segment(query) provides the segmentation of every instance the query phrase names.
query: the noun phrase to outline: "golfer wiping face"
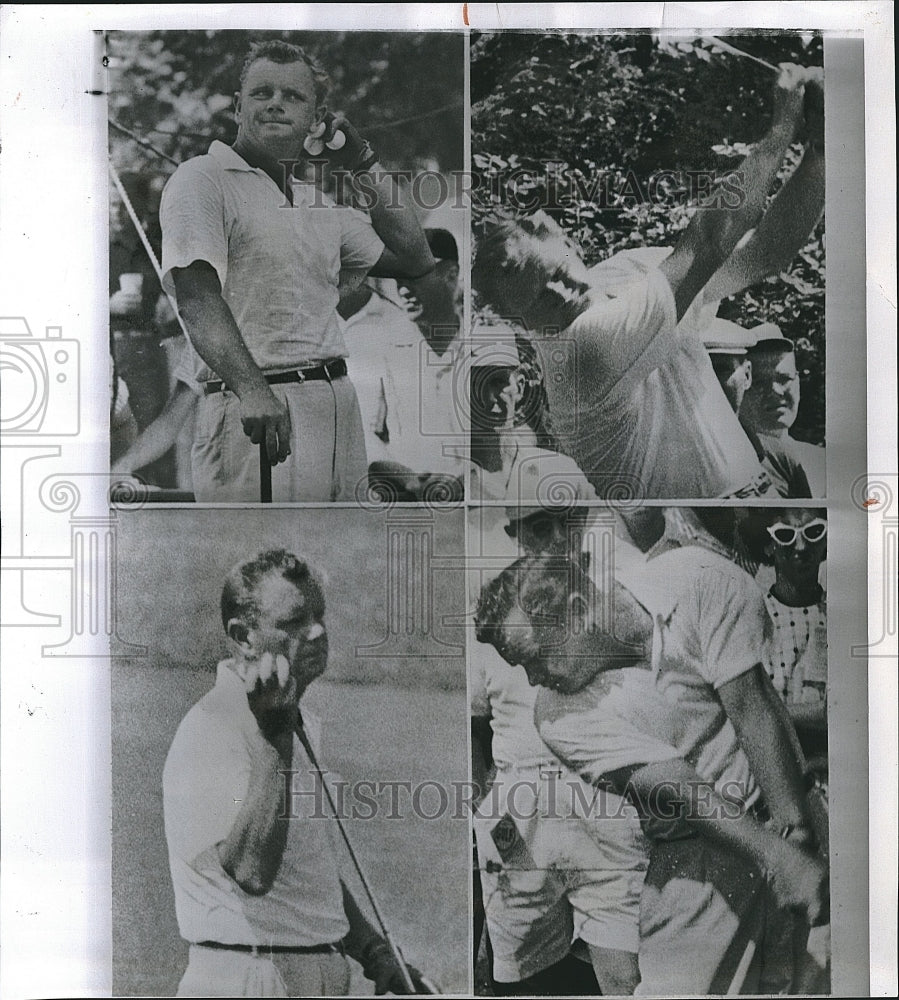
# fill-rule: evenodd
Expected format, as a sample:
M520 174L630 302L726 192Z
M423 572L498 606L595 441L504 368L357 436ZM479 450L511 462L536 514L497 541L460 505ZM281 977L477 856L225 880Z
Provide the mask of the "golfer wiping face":
M378 992L408 993L407 979L386 940L367 922L340 877L333 819L325 814L315 783L321 779L310 753L317 736L314 722L300 714L299 702L308 685L326 670L328 651L324 598L320 585L305 562L283 550L272 550L234 568L226 578L221 599L222 618L232 655L218 664L215 686L184 716L168 754L163 777L165 825L180 934L190 943L189 964L179 986L178 996L345 996L351 983L347 954L359 961ZM419 974L409 969L417 990Z

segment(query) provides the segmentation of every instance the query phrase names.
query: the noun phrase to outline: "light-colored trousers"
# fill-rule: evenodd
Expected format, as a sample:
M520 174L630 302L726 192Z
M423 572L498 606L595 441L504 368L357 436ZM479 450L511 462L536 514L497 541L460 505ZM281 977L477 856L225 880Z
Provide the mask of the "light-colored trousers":
M271 385L273 392L287 406L291 421L291 454L286 461L272 467L272 498L274 502L309 502L352 501L363 494L367 465L363 426L354 387L348 376L332 380ZM243 431L239 398L228 390L200 398L192 456L193 490L197 501L207 503L260 502L259 449Z

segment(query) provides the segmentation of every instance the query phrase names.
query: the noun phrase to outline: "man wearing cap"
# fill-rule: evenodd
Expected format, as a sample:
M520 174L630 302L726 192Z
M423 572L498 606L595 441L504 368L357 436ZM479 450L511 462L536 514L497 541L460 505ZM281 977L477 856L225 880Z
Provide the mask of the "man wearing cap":
M193 453L193 484L198 501L253 501L260 497L259 443L271 463L274 500L313 501L350 499L367 470L364 440L355 393L347 375L346 352L336 312L340 289L368 274L419 279L433 269L434 262L418 222L396 182L379 167L374 150L344 118L328 119L322 106L327 79L319 66L297 46L272 40L252 47L244 65L235 104L238 134L232 147L214 141L208 153L181 164L166 186L162 206L164 284L175 296L194 349L191 378L201 396ZM355 186L367 196L368 215L332 201L320 189L293 174L309 160L303 142L321 131L320 154L349 171Z
M317 724L298 708L307 687L326 670L328 653L324 597L319 581L305 562L283 550L270 550L233 568L226 578L221 595L221 616L232 654L218 665L215 686L184 716L170 749L163 773L164 818L179 930L190 946L188 965L177 996L331 996L349 993L350 976L346 953L359 961L379 992L407 993L401 968L389 945L364 917L340 876L333 823L326 810L311 749L317 738ZM411 969L414 986L421 976Z
M574 460L558 451L553 438L546 428L545 405L538 385L529 380L528 366L521 362L514 329L505 324L495 324L476 329L473 342L470 377L471 478L472 497L483 500L505 500L510 496L533 495L536 502L561 505L596 500L596 492Z
M720 384L778 494L786 498L810 498L812 494L805 472L797 456L775 439L767 436L764 440L747 424L742 411L743 402L753 383L753 365L748 354L757 338L759 328L747 330L727 320L716 318L705 329L703 337L714 370Z
M561 448L577 462L602 497L628 492L644 498L754 496L770 490L769 480L718 385L700 340L677 329L692 307L701 309L704 290L765 212L767 194L787 150L801 128L812 129L803 114L803 89L820 89L819 73L784 65L776 86L772 127L741 165L744 199L738 204L698 209L674 251L658 265L632 258L628 272L587 271L575 246L545 213L497 225L479 245L472 273L473 286L486 301L506 315L519 315L535 336L545 374L550 410ZM815 220L799 212L808 227L800 237L803 242ZM821 159L810 141L809 162ZM772 242L769 231L761 242Z
M798 467L806 469L808 481L813 484L806 494L788 493L784 496L823 496L825 491L823 448L793 439L788 433L797 418L800 395L800 383L793 342L782 336L780 329L774 324L763 324L752 331L757 339L747 352L753 371L752 384L745 394L740 412L740 420L747 432L755 436L766 453L779 453Z

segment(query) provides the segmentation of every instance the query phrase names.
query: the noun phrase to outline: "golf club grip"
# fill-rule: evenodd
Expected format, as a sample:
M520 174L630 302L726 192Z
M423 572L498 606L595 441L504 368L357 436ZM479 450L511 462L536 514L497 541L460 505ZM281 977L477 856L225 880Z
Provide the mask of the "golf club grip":
M264 439L259 445L260 483L260 503L272 503L272 484L271 465L268 458L266 446Z

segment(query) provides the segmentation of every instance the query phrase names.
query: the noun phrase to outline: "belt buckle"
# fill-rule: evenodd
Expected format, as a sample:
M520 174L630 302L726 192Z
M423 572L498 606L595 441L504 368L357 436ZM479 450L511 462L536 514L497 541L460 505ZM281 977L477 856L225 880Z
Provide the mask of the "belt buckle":
M302 369L297 369L296 372L298 379L299 384L303 384L307 379Z

